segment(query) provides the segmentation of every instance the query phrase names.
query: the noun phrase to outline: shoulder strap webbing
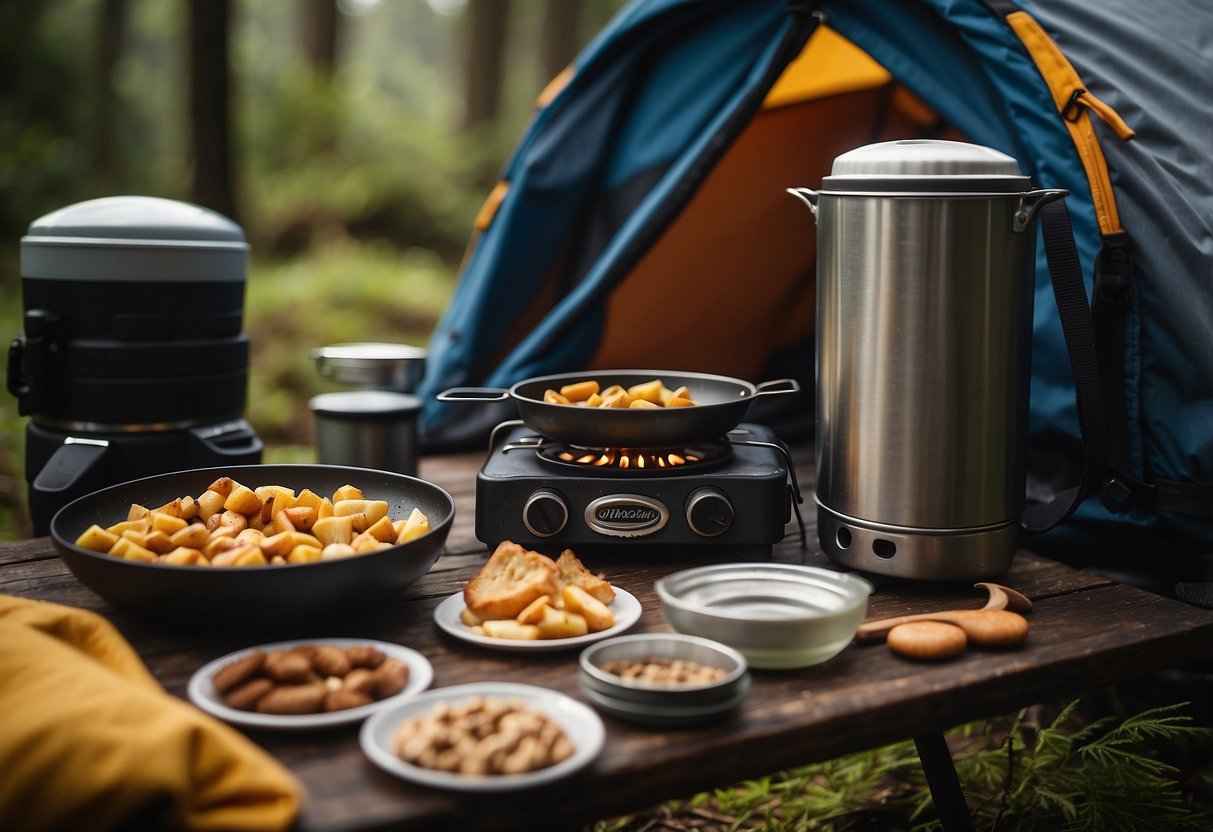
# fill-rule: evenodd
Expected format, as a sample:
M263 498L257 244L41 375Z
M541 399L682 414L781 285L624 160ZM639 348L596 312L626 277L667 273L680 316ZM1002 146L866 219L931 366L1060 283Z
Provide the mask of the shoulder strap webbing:
M1065 339L1075 385L1080 429L1083 443L1083 463L1079 482L1047 502L1026 506L1020 525L1026 533L1039 533L1052 528L1071 515L1084 499L1099 488L1105 478L1108 454L1108 434L1101 390L1101 378L1094 331L1078 256L1068 212L1062 199L1042 206L1039 214L1051 282Z

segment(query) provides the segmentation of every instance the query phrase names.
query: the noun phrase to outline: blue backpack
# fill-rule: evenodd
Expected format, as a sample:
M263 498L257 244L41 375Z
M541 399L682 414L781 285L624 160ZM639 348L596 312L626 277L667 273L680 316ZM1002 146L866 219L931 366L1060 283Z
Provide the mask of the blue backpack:
M784 187L819 183L836 154L873 141L922 136L958 138L998 149L1015 158L1037 187L1066 188L1078 269L1085 285L1098 378L1087 408L1106 424L1106 450L1084 447L1066 341L1042 245L1038 247L1032 390L1029 500L1045 501L1085 476L1074 517L1037 542L1104 557L1114 550L1170 554L1208 548L1213 536L1213 67L1202 47L1213 31L1213 5L1183 0L1160 15L1131 0L1056 0L1020 4L991 0L789 2L785 0L638 0L626 7L541 96L534 117L481 213L457 291L429 346L422 440L435 450L483 441L492 425L512 415L507 407L461 407L433 400L441 389L466 385L505 387L528 377L580 369L660 366L747 378L800 376L812 392L814 253L807 222ZM811 428L812 404L799 400L792 412L766 414L788 438Z

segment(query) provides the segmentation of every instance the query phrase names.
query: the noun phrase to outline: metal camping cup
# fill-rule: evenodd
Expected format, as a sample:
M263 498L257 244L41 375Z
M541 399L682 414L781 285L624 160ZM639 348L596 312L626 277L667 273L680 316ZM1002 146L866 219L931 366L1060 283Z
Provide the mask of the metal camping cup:
M317 459L320 463L376 469L411 475L417 475L418 457L417 423L422 405L418 397L398 392L375 390L355 390L320 394L310 399L309 406L314 415Z
M908 578L943 580L993 577L1008 569L1018 543L1019 519L1024 507L1035 250L1034 216L1041 206L1066 195L1066 190L1035 190L1014 159L990 148L957 142L914 140L870 144L837 157L821 190L788 189L812 209L817 225L817 382L816 445L818 524L821 547L834 561L865 571Z

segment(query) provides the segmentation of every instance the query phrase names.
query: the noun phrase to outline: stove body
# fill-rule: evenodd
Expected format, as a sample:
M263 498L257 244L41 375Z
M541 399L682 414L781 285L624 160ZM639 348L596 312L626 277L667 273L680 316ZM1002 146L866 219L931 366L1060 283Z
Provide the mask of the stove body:
M543 439L522 424L504 423L494 434L488 459L477 476L476 537L492 548L505 539L552 555L567 547L579 552L632 550L647 557L693 548L706 559L769 560L773 544L783 539L797 489L787 448L764 426L742 424L726 438L675 452L690 459L690 464L654 469L652 459L675 451L648 454L651 463L643 470L576 464L574 458L588 459L615 452L566 446Z

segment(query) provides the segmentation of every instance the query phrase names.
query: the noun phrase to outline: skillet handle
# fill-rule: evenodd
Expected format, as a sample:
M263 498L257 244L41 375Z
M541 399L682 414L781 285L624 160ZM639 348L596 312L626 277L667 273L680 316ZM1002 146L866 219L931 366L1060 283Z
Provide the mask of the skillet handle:
M435 396L437 400L443 402L486 402L503 401L509 398L509 391L501 388L467 387L455 387L442 391Z
M799 392L801 388L799 382L793 378L783 378L762 382L755 385L755 398L765 395L775 395Z

